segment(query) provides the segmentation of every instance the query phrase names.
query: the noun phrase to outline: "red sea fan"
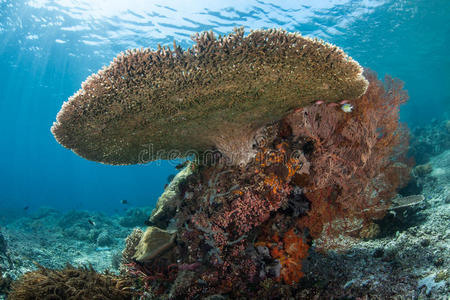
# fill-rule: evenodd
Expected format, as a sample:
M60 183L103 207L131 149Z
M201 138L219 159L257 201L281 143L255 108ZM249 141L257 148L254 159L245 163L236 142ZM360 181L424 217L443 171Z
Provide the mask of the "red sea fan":
M338 108L324 105L317 105L304 108L288 117L287 120L296 139L308 141L314 143L314 150L311 155L311 174L305 193L311 203L311 209L307 216L299 220L300 225L308 227L313 238L321 238L329 241L341 234L353 234L370 224L372 220L382 217L389 206L389 199L394 196L398 187L405 182L409 168L401 162L407 143L407 136L403 127L399 126L398 119L399 105L405 102L408 97L401 81L386 77L384 85L373 72L366 71L365 76L370 82L367 92L358 99L352 102L355 108L352 113L345 113Z

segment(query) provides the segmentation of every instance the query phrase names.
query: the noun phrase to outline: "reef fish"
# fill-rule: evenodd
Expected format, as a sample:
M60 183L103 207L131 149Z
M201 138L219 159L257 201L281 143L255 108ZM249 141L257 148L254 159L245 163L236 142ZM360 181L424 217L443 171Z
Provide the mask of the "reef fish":
M341 107L342 111L343 111L347 113L351 112L353 110L353 106L351 104L345 103L344 105L343 103Z

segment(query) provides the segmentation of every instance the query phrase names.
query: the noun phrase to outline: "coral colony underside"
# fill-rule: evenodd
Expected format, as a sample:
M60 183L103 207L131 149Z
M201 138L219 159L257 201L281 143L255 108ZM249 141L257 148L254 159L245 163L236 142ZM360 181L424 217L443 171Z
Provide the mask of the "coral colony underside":
M155 52L129 53L88 81L78 93L65 104L52 130L62 144L89 159L115 164L140 162L136 153L138 147L150 142L163 147L177 147L177 137L181 151L194 146L197 154L173 180L161 197L149 220L146 232L135 230L129 237L123 255L124 275L134 279L135 297L162 299L190 299L218 295L246 299L277 299L295 295L301 289L303 276L302 263L312 252L348 249L355 240L375 235L379 229L377 223L394 204L390 200L408 180L410 166L406 160L407 132L398 122L399 105L408 99L400 81L386 77L382 83L371 70L361 74L360 66L336 47L281 31L259 31L244 38L242 30L217 40L210 32L196 37L197 46L188 51L159 49ZM247 59L245 67L253 70L252 80L256 80L259 73L267 81L253 92L243 83L245 93L233 92L243 78L239 68L230 70L227 58L234 66L239 64L233 55ZM158 117L165 109L160 97L165 94L157 86L166 87L164 68L168 68L170 72L196 70L186 74L186 83L173 86L168 102L173 109ZM143 132L164 127L171 121L178 123L186 121L186 128L169 134L167 142L157 133L150 135ZM200 118L204 139L197 143L189 133L199 129L193 125ZM222 86L232 97L245 97L227 103L225 98L213 99L221 90ZM213 88L203 95L186 88L193 83L198 91L210 82ZM188 103L176 105L179 91L187 91ZM302 87L313 85L312 90L297 90L293 83L303 80ZM135 86L144 85L149 95L140 95ZM204 107L194 116L183 113ZM221 113L228 114L223 123L217 116ZM102 85L110 75L115 77L106 85ZM137 64L144 75L136 76ZM198 83L212 74L219 76ZM222 142L232 136L232 145ZM209 62L220 61L218 69ZM227 126L234 119L239 126ZM296 94L302 100L295 106ZM284 101L276 100L277 92ZM238 128L246 128L240 135ZM277 56L282 51L286 58ZM270 120L271 111L277 112ZM269 79L271 71L276 78ZM252 122L252 112L257 120Z

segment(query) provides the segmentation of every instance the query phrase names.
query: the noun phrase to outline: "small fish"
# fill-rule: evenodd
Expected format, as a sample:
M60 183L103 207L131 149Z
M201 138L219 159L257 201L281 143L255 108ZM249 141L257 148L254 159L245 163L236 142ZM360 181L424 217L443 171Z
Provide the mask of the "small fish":
M93 220L89 219L88 218L88 222L93 226L96 226L95 222Z
M341 107L342 111L343 111L347 113L352 112L353 108L354 107L350 104L346 103L344 105L343 103Z
M124 205L128 204L128 201L124 199L125 200L121 200L121 204L125 204Z
M181 163L174 167L178 170L183 169L188 163L188 161L185 161Z
M167 187L170 185L166 183L164 186L164 190L168 188Z
M25 211L29 209L29 206L26 206L23 208Z

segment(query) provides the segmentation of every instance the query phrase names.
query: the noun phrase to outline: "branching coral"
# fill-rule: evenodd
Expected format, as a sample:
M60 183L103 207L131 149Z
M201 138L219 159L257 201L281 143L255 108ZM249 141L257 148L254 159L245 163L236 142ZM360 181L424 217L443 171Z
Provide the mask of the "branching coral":
M13 300L34 299L125 299L131 299L138 296L137 291L133 289L134 284L133 280L128 277L121 277L109 274L100 274L91 268L75 268L69 265L61 270L52 270L39 266L38 270L27 273L12 285L12 290L8 298Z

